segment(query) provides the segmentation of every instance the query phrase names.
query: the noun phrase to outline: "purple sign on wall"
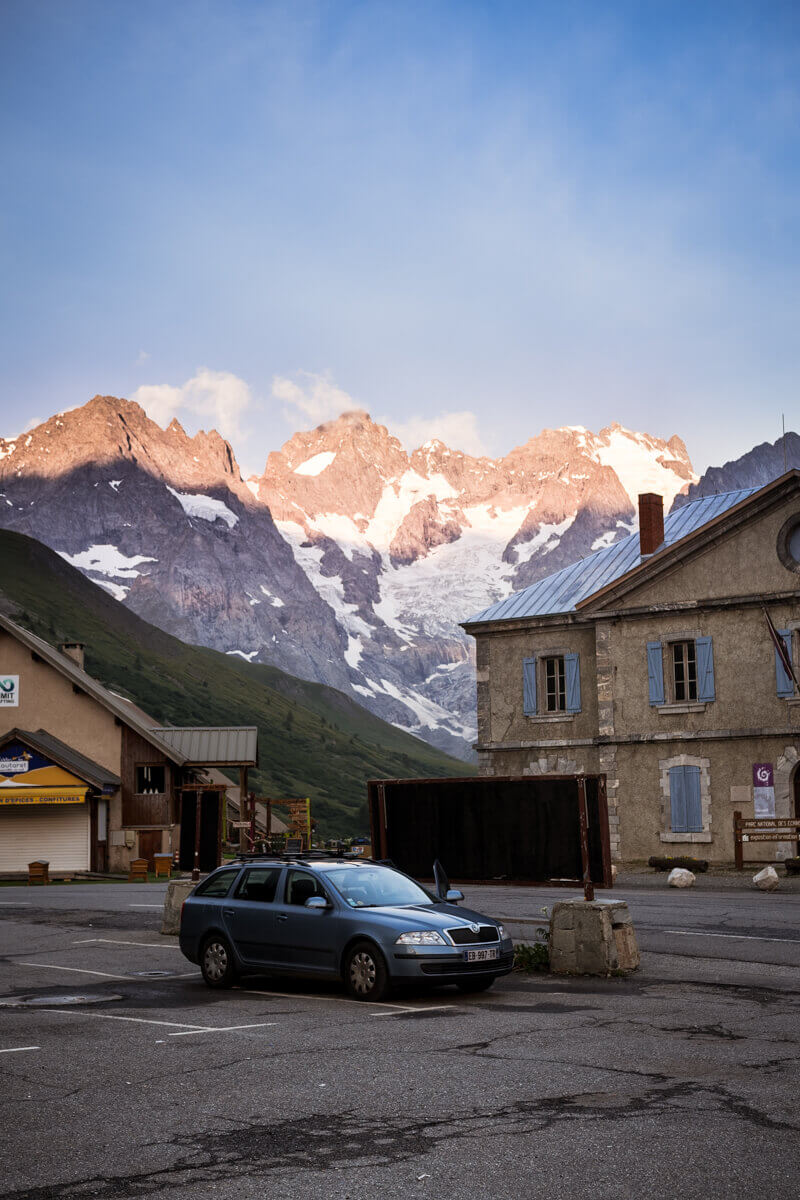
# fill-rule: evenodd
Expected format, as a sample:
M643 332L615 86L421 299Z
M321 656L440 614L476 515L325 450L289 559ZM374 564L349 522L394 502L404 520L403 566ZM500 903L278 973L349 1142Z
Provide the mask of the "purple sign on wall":
M773 765L770 763L757 763L753 765L753 784L754 788L770 788L774 786L773 771Z

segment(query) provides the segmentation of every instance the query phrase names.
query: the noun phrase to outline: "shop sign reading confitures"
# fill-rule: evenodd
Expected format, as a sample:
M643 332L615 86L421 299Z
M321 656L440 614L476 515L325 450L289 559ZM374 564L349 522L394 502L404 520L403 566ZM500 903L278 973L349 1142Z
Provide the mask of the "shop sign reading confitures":
M19 675L11 675L9 676L0 676L0 706L10 706L17 707L19 704Z

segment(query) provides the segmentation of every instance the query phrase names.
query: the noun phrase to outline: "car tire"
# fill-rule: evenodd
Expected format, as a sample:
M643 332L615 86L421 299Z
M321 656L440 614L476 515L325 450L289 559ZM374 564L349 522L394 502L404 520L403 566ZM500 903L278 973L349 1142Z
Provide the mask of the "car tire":
M488 978L465 979L457 982L457 986L460 991L464 993L478 993L488 990L494 983L497 978L493 976Z
M235 981L237 973L231 948L226 939L221 934L211 934L203 942L200 953L200 967L204 981L211 988L222 989L231 987Z
M343 974L346 988L350 996L355 1000L378 1002L387 997L390 991L390 982L384 957L373 943L363 940L351 947L345 957Z

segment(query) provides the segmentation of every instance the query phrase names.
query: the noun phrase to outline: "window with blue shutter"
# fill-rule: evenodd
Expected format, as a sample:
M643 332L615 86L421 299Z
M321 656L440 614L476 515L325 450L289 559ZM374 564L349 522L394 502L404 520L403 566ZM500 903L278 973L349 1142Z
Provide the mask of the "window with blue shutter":
M710 636L696 638L697 699L701 702L715 701L715 688L712 640Z
M663 705L665 701L664 690L663 663L662 646L661 642L647 642L647 651L648 680L649 690L649 701L651 705Z
M679 766L670 768L669 773L671 812L671 831L677 833L703 832L700 781L700 768L696 766Z
M793 696L794 692L794 682L786 671L776 648L775 652L776 686L778 697L785 698ZM787 655L790 662L792 659L792 634L790 630L780 630L778 633L786 648Z
M535 715L537 710L536 677L536 658L523 658L523 711L525 715Z
M569 653L564 656L566 679L566 711L572 713L581 712L580 664L579 655L575 653Z

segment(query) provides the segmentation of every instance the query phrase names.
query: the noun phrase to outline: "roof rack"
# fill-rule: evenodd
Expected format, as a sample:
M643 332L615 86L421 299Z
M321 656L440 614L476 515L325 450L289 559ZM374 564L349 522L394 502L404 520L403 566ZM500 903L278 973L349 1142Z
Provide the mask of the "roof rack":
M306 863L318 861L373 861L353 852L313 850L305 852L295 853L282 851L278 852L243 852L236 855L231 862L272 861Z

